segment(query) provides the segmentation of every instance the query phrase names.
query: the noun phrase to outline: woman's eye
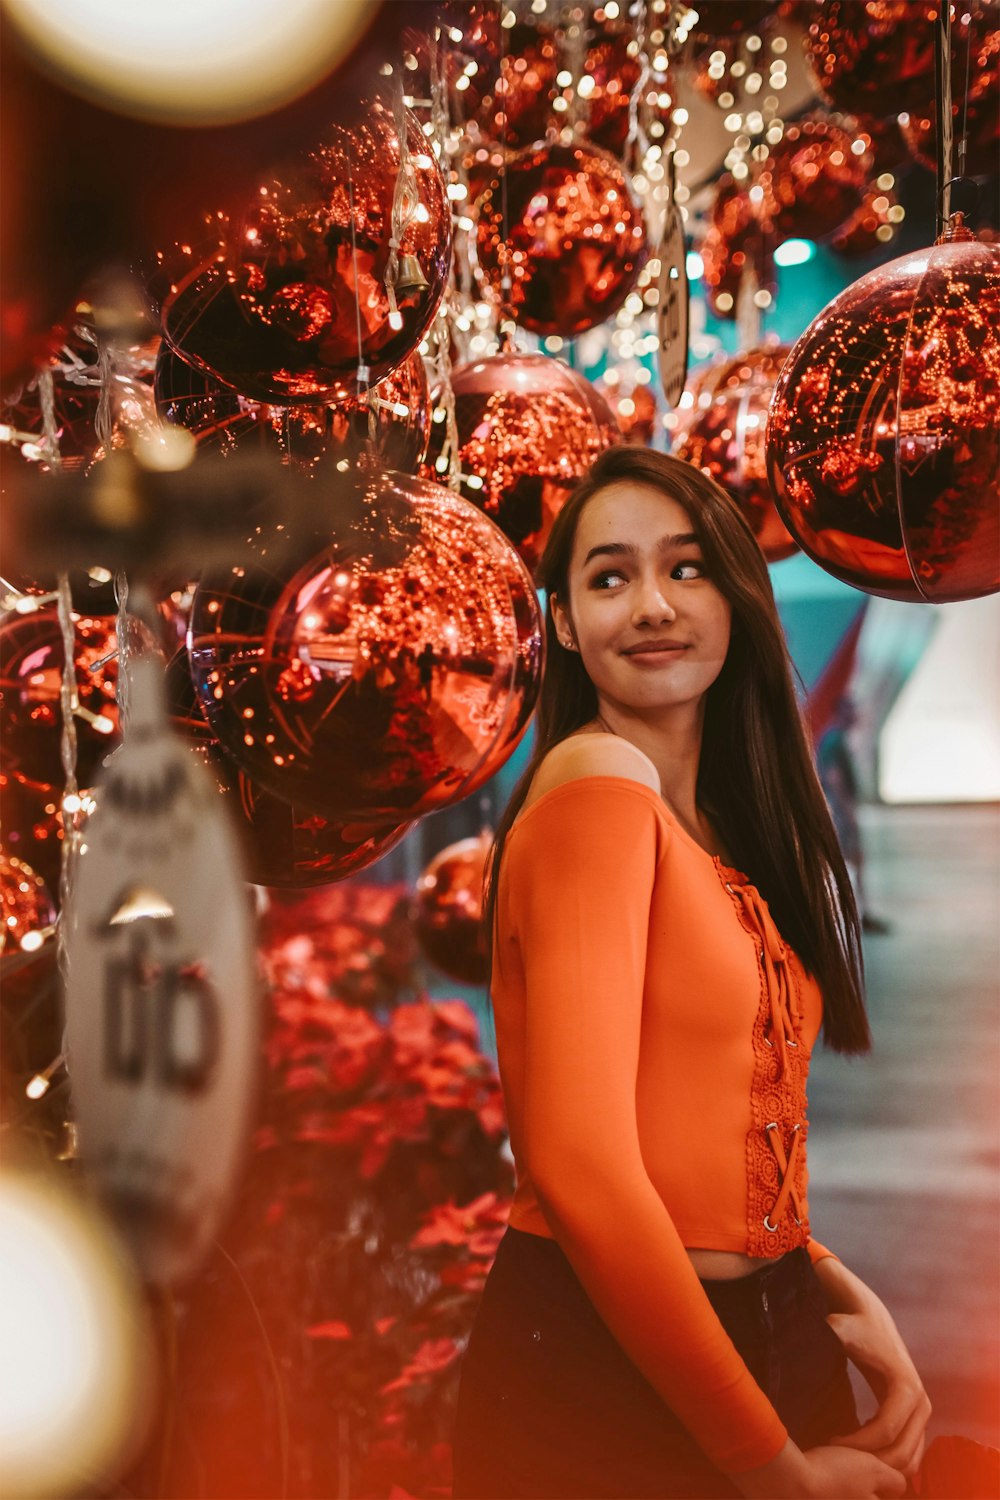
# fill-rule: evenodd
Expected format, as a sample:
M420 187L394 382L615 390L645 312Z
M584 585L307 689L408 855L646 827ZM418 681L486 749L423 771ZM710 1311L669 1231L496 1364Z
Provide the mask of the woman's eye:
M597 589L606 589L614 587L616 583L624 580L624 576L619 570L606 570L595 575L591 582L591 587Z
M674 569L674 574L684 579L696 578L705 576L704 564L699 560L692 559L677 564Z

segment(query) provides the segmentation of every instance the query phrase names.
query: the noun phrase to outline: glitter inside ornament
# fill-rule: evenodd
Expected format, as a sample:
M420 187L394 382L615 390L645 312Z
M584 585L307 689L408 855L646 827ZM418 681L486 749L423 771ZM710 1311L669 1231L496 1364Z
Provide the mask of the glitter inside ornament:
M938 602L976 597L997 590L1000 548L1000 248L975 241L956 216L951 239L893 261L865 275L831 302L795 344L776 385L767 430L768 473L781 515L801 547L831 574L866 591L892 598Z
M485 511L516 546L530 570L537 566L553 521L572 488L604 450L620 440L620 432L604 397L582 376L546 355L509 352L463 365L454 371L452 380L458 433L462 493ZM430 474L440 460L447 424L435 419L426 468Z
M170 280L162 307L163 330L174 349L197 368L255 401L284 405L336 401L363 362L375 383L403 362L419 343L433 320L447 278L451 253L451 214L441 170L414 115L406 113L407 156L412 190L403 200L404 225L395 274L390 265L394 196L400 169L399 141L393 113L378 99L366 102L356 123L331 125L323 141L302 158L264 180L241 214L213 219L221 236L190 252ZM394 285L395 310L388 295L387 279Z
M514 597L530 592L523 565L506 539L475 507L437 486L395 474L360 469L337 475L297 536L283 524L258 527L251 542L257 562L203 578L192 606L189 646L196 689L214 735L254 782L297 806L336 820L398 824L459 799L512 752L511 724L527 722L540 668L540 623L536 605L531 630L524 632L515 614Z
M171 720L209 769L239 834L248 881L264 886L301 888L330 883L356 873L376 861L398 843L411 825L373 825L354 822L332 822L315 813L304 811L259 788L224 751L215 739L198 704L186 649L174 655L167 669L167 694Z
M416 887L416 933L425 956L447 976L466 984L483 984L489 971L482 923L484 871L492 842L491 834L485 833L476 838L462 840L446 848L434 857L418 879Z
M595 326L618 312L636 283L647 254L643 217L621 165L608 153L584 144L542 144L528 148L506 163L504 178L490 183L477 204L477 241L481 266L494 299L502 304L507 300L502 283L506 271L511 279L510 306L516 321L538 334L572 336Z
M806 59L820 89L833 105L850 113L869 113L880 116L920 107L934 90L936 16L932 5L915 5L909 0L819 0L814 0L805 10L804 44Z
M682 401L672 442L672 454L700 468L726 490L751 527L766 558L773 562L788 556L796 550L796 544L775 509L766 472L765 436L768 406L777 377L788 353L788 346L773 345L754 349L700 371L690 387L691 405Z

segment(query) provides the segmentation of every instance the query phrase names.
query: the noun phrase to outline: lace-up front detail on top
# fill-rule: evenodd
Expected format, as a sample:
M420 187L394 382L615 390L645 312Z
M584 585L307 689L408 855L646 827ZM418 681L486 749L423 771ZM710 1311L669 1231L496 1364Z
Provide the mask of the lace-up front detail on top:
M715 860L716 867L737 908L742 925L756 942L761 981L760 1007L753 1032L754 1068L751 1102L753 1120L747 1140L748 1199L747 1206L748 1254L774 1257L802 1244L809 1231L805 1190L806 1082L809 1054L802 1037L803 1024L796 983L788 961L789 954L763 897L745 876Z

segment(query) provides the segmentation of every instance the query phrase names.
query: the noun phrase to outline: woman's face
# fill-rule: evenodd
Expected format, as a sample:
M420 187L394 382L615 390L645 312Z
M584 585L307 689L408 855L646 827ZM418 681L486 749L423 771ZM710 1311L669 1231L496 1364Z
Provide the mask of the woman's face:
M721 671L729 647L731 619L730 603L707 576L688 513L679 502L653 487L621 480L592 495L580 514L569 569L569 600L551 600L558 636L564 644L574 643L602 703L648 713L699 702Z

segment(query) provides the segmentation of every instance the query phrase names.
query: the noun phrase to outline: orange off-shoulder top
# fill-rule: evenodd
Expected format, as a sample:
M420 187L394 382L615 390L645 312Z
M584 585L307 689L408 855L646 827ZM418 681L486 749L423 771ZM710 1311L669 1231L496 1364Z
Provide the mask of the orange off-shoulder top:
M715 1464L732 1474L769 1462L783 1447L788 1432L721 1326L685 1251L696 1246L771 1258L803 1245L815 1260L828 1253L809 1239L806 1169L806 1073L823 1014L819 986L779 935L763 897L749 881L695 844L651 787L625 776L589 775L557 785L528 806L509 832L499 875L492 982L499 1062L518 1181L509 1223L516 1229L558 1239L594 1304L620 1343Z

